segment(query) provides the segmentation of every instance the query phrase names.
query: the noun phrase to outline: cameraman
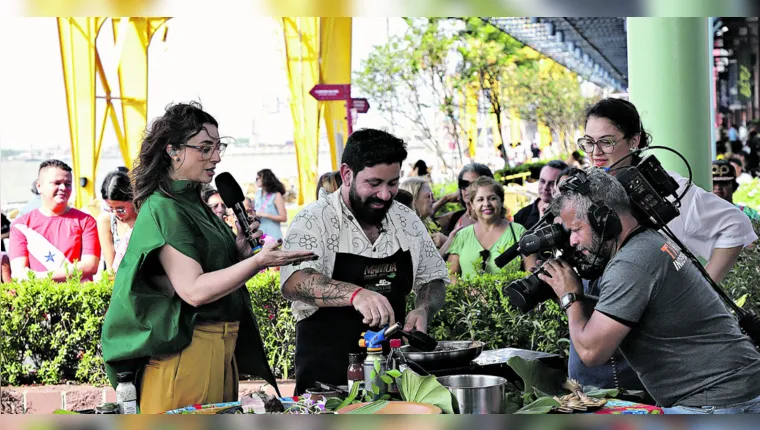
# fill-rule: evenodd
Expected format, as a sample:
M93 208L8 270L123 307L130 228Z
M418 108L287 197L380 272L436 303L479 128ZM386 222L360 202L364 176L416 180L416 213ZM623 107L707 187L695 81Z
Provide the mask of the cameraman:
M619 348L654 399L670 413L760 413L760 354L739 328L738 323L706 280L676 245L655 231L639 225L632 213L631 203L622 185L611 176L598 169L592 169L560 185L560 193L550 207L570 233L570 245L583 255L583 259L604 267L600 280L600 299L589 319L576 299L584 292L581 281L573 268L561 259L547 261L538 277L552 287L568 316L570 337L581 359L588 367L605 364ZM589 191L571 185L581 184L585 175Z

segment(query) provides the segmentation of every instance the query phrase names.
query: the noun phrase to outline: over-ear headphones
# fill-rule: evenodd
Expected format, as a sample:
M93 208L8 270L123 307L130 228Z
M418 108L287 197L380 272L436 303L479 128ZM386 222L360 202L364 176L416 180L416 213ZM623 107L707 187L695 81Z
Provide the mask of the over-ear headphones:
M617 237L622 231L622 223L617 213L608 206L602 202L597 202L591 199L592 203L587 214L591 228L606 241ZM581 171L564 181L559 187L560 192L569 191L581 195L590 197L590 183L585 172Z

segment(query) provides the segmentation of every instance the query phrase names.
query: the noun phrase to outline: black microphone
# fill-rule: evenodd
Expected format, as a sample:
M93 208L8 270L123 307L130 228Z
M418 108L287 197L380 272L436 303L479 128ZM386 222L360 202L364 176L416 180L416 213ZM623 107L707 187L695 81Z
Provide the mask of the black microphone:
M224 172L216 176L215 183L218 191L224 203L227 207L232 209L242 229L247 232L250 226L248 219L248 215L245 209L244 204L245 197L240 186L230 173ZM247 236L247 241L253 250L254 254L259 252L263 246L257 240Z

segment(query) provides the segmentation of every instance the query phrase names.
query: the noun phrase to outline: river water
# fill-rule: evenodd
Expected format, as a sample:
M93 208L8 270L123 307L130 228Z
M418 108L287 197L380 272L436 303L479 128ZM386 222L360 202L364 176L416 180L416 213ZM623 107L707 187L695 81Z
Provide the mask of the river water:
M256 174L260 169L269 168L281 179L286 179L295 184L297 180L298 171L295 153L266 154L258 155L248 153L236 154L229 151L223 157L221 162L217 167L217 173L228 172L232 174L241 185L255 182ZM37 177L40 161L11 161L3 160L0 164L0 205L3 209L20 206L32 197L31 190L32 183ZM96 174L96 196L100 199L100 187L103 179L110 172L124 164L121 157L110 157L102 156L99 162ZM418 159L425 159L430 166L434 160L423 150L411 149L406 164L412 163ZM319 153L318 164L320 173L332 170L329 152L325 151ZM70 155L59 159L71 165ZM408 166L404 168L409 171Z

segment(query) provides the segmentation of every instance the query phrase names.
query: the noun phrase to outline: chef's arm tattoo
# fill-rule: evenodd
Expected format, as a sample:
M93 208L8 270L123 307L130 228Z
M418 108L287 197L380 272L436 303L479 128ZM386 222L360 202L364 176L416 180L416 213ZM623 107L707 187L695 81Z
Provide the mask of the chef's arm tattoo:
M346 282L336 281L311 268L306 268L293 273L283 286L282 291L283 297L291 301L299 301L313 306L322 307L334 307L349 306L351 296L359 286Z
M436 279L420 286L417 290L415 300L415 308L419 309L422 308L427 311L428 317L432 317L434 315L443 307L446 293L446 287L443 281L444 280Z

